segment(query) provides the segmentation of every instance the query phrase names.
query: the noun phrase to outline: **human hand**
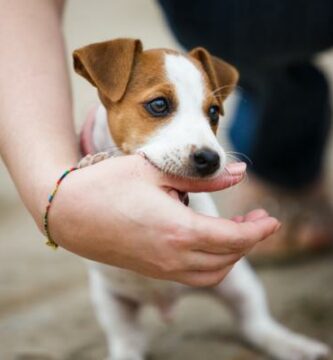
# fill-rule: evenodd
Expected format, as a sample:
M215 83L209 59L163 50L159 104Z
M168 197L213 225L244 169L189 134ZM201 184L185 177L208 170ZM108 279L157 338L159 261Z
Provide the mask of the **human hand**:
M172 280L194 286L213 286L221 281L239 259L257 243L276 231L279 225L277 220L268 216L264 211L257 210L243 217L238 217L236 221L210 217L198 214L173 197L175 188L180 191L199 192L220 190L237 183L244 177L245 164L234 164L228 167L229 174L210 181L182 179L165 175L156 169L140 156L135 155L110 159L78 171L68 176L62 184L53 202L49 217L50 231L53 239L61 246L81 256L100 262L132 270L151 277Z

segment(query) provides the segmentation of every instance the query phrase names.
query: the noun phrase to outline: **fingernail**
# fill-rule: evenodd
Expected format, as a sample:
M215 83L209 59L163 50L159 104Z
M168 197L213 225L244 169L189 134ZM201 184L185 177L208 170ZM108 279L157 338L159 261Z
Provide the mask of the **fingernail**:
M227 168L230 174L235 175L243 174L246 170L247 164L243 162L235 162L237 163L232 163L227 165Z
M232 185L236 185L244 178L244 174L239 174L235 175L232 175L231 179L231 183Z

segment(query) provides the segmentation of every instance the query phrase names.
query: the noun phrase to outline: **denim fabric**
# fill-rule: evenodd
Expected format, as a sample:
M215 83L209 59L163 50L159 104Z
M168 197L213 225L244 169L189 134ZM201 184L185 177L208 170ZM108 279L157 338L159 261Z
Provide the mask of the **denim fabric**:
M253 162L251 170L266 181L288 188L298 188L310 184L318 178L322 172L324 151L329 133L331 117L328 86L325 78L313 63L313 56L333 45L333 0L159 0L168 21L179 42L188 49L198 46L204 46L212 53L234 64L240 72L240 86L243 90L242 97L230 133L232 142L237 151L245 153Z

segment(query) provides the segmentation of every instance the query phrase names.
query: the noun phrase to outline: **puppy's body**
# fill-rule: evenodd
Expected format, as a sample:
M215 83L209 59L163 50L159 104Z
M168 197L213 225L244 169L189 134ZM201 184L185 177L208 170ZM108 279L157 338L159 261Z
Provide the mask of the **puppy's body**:
M93 149L98 153L116 146L123 153L142 153L150 162L163 171L181 176L194 177L205 177L212 176L223 170L225 163L225 153L216 140L215 134L222 109L222 102L237 79L236 71L227 64L210 56L204 49L196 49L187 55L168 50L153 50L142 52L140 43L129 40L117 40L109 43L96 44L75 53L75 66L77 71L97 87L103 104L99 106L92 134ZM151 279L126 270L90 262L90 275L92 294L98 317L107 335L111 360L142 360L148 348L150 336L143 331L137 320L137 313L140 307L148 303L155 305L164 312L169 309L173 303L188 287L173 282ZM320 359L329 353L327 347L317 342L292 333L274 321L269 313L263 289L255 275L245 260L240 260L223 282L211 291L225 299L234 313L240 330L248 341L277 359L286 360L309 360ZM219 216L216 207L208 194L190 194L190 205L195 211L212 216ZM108 77L111 69L124 72L120 79L118 74ZM219 88L227 90L217 94ZM110 64L104 56L111 58ZM119 58L118 51L125 59Z

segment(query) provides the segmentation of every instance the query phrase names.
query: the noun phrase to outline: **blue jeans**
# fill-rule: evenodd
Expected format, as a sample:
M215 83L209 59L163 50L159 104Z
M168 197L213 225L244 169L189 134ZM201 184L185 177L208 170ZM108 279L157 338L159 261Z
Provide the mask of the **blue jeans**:
M330 129L331 115L328 86L325 77L313 63L313 56L333 45L333 0L163 0L159 0L170 26L180 43L188 49L198 46L204 46L212 53L223 58L236 66L240 72L241 99L230 132L231 140L236 150L248 156L252 161L251 170L266 181L284 188L296 189L310 185L320 177L323 167L324 152Z

